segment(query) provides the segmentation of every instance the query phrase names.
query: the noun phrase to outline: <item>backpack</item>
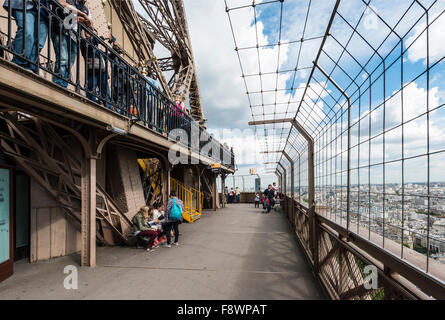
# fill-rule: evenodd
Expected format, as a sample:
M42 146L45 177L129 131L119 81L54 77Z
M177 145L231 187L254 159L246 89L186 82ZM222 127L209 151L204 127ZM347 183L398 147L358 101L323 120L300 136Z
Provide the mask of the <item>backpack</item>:
M173 205L170 212L170 217L172 221L177 221L181 220L182 216L182 211L181 207L177 204L176 203L174 199L172 199L173 203Z

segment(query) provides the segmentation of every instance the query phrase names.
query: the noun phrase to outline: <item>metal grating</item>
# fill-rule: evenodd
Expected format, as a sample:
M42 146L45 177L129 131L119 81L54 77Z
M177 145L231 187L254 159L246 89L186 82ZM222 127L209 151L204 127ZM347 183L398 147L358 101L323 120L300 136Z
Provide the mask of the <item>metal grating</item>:
M228 0L226 4L243 77L252 74L259 79L260 90L253 90L249 81L245 83L253 120L295 118L315 140L315 186L317 211L431 274L445 280L445 268L436 260L445 258L445 231L439 228L445 216L445 175L442 169L445 158L445 134L441 124L445 118L445 80L444 65L445 51L441 45L445 27L445 1L400 0L393 2L376 0L360 1L264 1L260 2L238 1L231 8ZM288 54L288 61L297 64L291 72L297 80L288 82L289 87L280 87L277 79L273 102L266 101L269 88L264 88L265 76L261 53L266 46L280 52L285 28L293 28L283 18L292 6L306 13L306 19L295 19L294 24L301 27L293 45L297 47L298 55ZM307 158L305 141L296 130L285 124L277 123L260 127L262 131L278 128L279 141L263 138L265 151L285 150L296 163L301 155L300 168L295 170L296 194L303 205L307 187ZM234 14L239 10L249 10L253 16L252 20L256 33L246 49L237 37ZM261 30L261 15L268 10L270 15L280 16L275 38L273 32ZM249 50L252 61L254 55L258 57L258 66L255 72L248 70L240 52ZM280 154L266 153L265 162L279 162L288 169L290 165ZM329 19L315 19L321 14L317 10L331 13L332 23L328 25ZM306 46L309 41L298 42L297 38L310 39L319 46L315 49ZM287 93L288 103L278 100L280 91ZM297 73L310 67L305 78L298 78ZM285 66L279 64L275 75L278 79ZM270 34L267 44L258 41L265 38L259 32ZM330 30L324 39L316 30ZM310 64L301 63L305 56L310 58ZM253 100L254 95L259 95L259 103ZM288 195L290 183L286 182Z

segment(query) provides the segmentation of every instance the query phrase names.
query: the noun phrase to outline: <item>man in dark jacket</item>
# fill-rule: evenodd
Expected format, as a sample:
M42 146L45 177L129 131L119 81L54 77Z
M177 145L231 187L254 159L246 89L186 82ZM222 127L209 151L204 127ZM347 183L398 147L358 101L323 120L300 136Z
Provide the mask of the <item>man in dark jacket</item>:
M272 208L274 205L274 198L275 192L272 187L273 186L269 184L267 189L264 192L264 196L268 198L269 201L267 207L267 212L268 214L271 210L271 206Z

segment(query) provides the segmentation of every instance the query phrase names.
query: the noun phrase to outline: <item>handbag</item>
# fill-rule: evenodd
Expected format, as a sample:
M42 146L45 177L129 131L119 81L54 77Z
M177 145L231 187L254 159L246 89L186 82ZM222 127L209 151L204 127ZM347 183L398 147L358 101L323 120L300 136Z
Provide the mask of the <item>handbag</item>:
M99 57L91 58L87 58L87 61L88 69L100 71L99 70L105 71L105 62L103 57L101 56Z

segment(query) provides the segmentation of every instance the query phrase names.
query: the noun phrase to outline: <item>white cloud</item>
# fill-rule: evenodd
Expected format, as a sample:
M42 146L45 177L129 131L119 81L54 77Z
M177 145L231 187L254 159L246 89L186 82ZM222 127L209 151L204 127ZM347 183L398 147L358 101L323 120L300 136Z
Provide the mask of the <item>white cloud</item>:
M427 60L427 40L426 23L424 22L417 25L416 26L413 31L413 35L407 38L404 46L409 47L408 52L408 60L414 63L421 60L426 66ZM439 17L436 16L431 18L432 23L429 28L429 49L430 63L433 63L438 60L443 58L445 55L445 47L443 44L443 37L445 33L445 15L443 14Z
M208 119L208 128L234 128L245 129L250 118L250 108L229 24L225 10L224 1L194 0L185 0L187 14L205 114ZM239 47L256 45L257 30L259 44L267 44L270 40L265 34L272 34L260 20L255 27L252 23L252 9L244 9L231 12L232 21L235 27L235 36ZM279 67L283 69L294 69L297 61L299 44L281 46L280 59L280 66L277 65L278 46L260 49L261 72L273 72ZM282 41L298 39L301 35L308 1L285 1L287 11L283 20L283 28ZM306 37L323 35L335 1L313 1L307 28ZM298 105L287 106L287 101L300 101L303 90L297 90L294 98L284 91L263 93L264 103L286 103L281 105L264 107L266 113L288 113L288 117L294 115ZM414 83L404 90L404 115L405 121L418 115L425 108L426 91ZM374 0L373 5L378 13L392 26L396 24L412 1L408 0L389 2L385 0ZM261 84L258 77L245 78L249 92L279 88L285 88L294 73L263 75ZM240 132L237 137L226 141L235 146L236 153L241 152L238 163L250 165L252 161L243 159L242 152L253 155L259 153L255 144L265 144L255 139L254 134ZM440 17L430 28L430 56L433 62L445 54L442 38L444 33L444 18ZM425 132L426 123L417 120L406 126L405 139L411 143L404 151L413 153L424 144L420 132ZM365 8L362 1L343 1L339 11L354 25ZM365 29L366 22L358 28L376 48L389 32L388 27L379 22L371 32ZM240 51L244 74L258 74L258 62L257 49ZM320 45L320 41L305 41L302 48L299 67L311 66ZM349 50L360 62L368 60L371 53L369 47L354 37L348 46ZM413 6L411 10L397 26L396 31L403 35L422 13L419 6ZM337 17L331 30L341 42L345 43L353 31ZM425 59L425 42L420 39L410 49L407 56L409 62L417 62ZM400 95L387 101L387 118L392 122L400 121ZM430 141L440 144L436 139L445 136L442 128L436 119L431 121L430 132ZM307 98L314 119L321 120L326 117L323 111L324 106L322 102L312 103ZM437 88L431 88L430 93L430 107L437 105L445 93ZM294 86L303 89L306 83L309 70L303 70L298 72ZM325 49L335 59L342 50L334 45L332 39L326 43ZM379 110L372 113L373 128L377 128L382 123L383 113ZM424 27L419 24L404 44L408 46ZM390 37L380 50L381 55L395 44L396 38ZM227 0L230 7L251 4L251 0ZM383 149L376 143L371 156L377 158L383 158ZM261 94L250 95L252 105L262 104ZM398 138L394 131L387 134L387 146ZM257 107L254 112L262 119L263 107ZM267 142L279 144L279 137L270 137ZM343 62L342 67L349 71L355 66ZM322 63L326 71L329 62L326 58ZM394 148L389 148L387 152L398 150L395 141ZM308 97L317 97L314 93L308 90ZM318 93L320 89L314 85L313 89ZM282 129L283 125L275 125L276 129ZM247 173L248 166L240 171ZM264 158L275 159L276 155ZM444 1L436 5L439 9ZM366 75L358 74L365 80ZM362 127L365 136L367 130ZM257 131L262 132L263 126Z

